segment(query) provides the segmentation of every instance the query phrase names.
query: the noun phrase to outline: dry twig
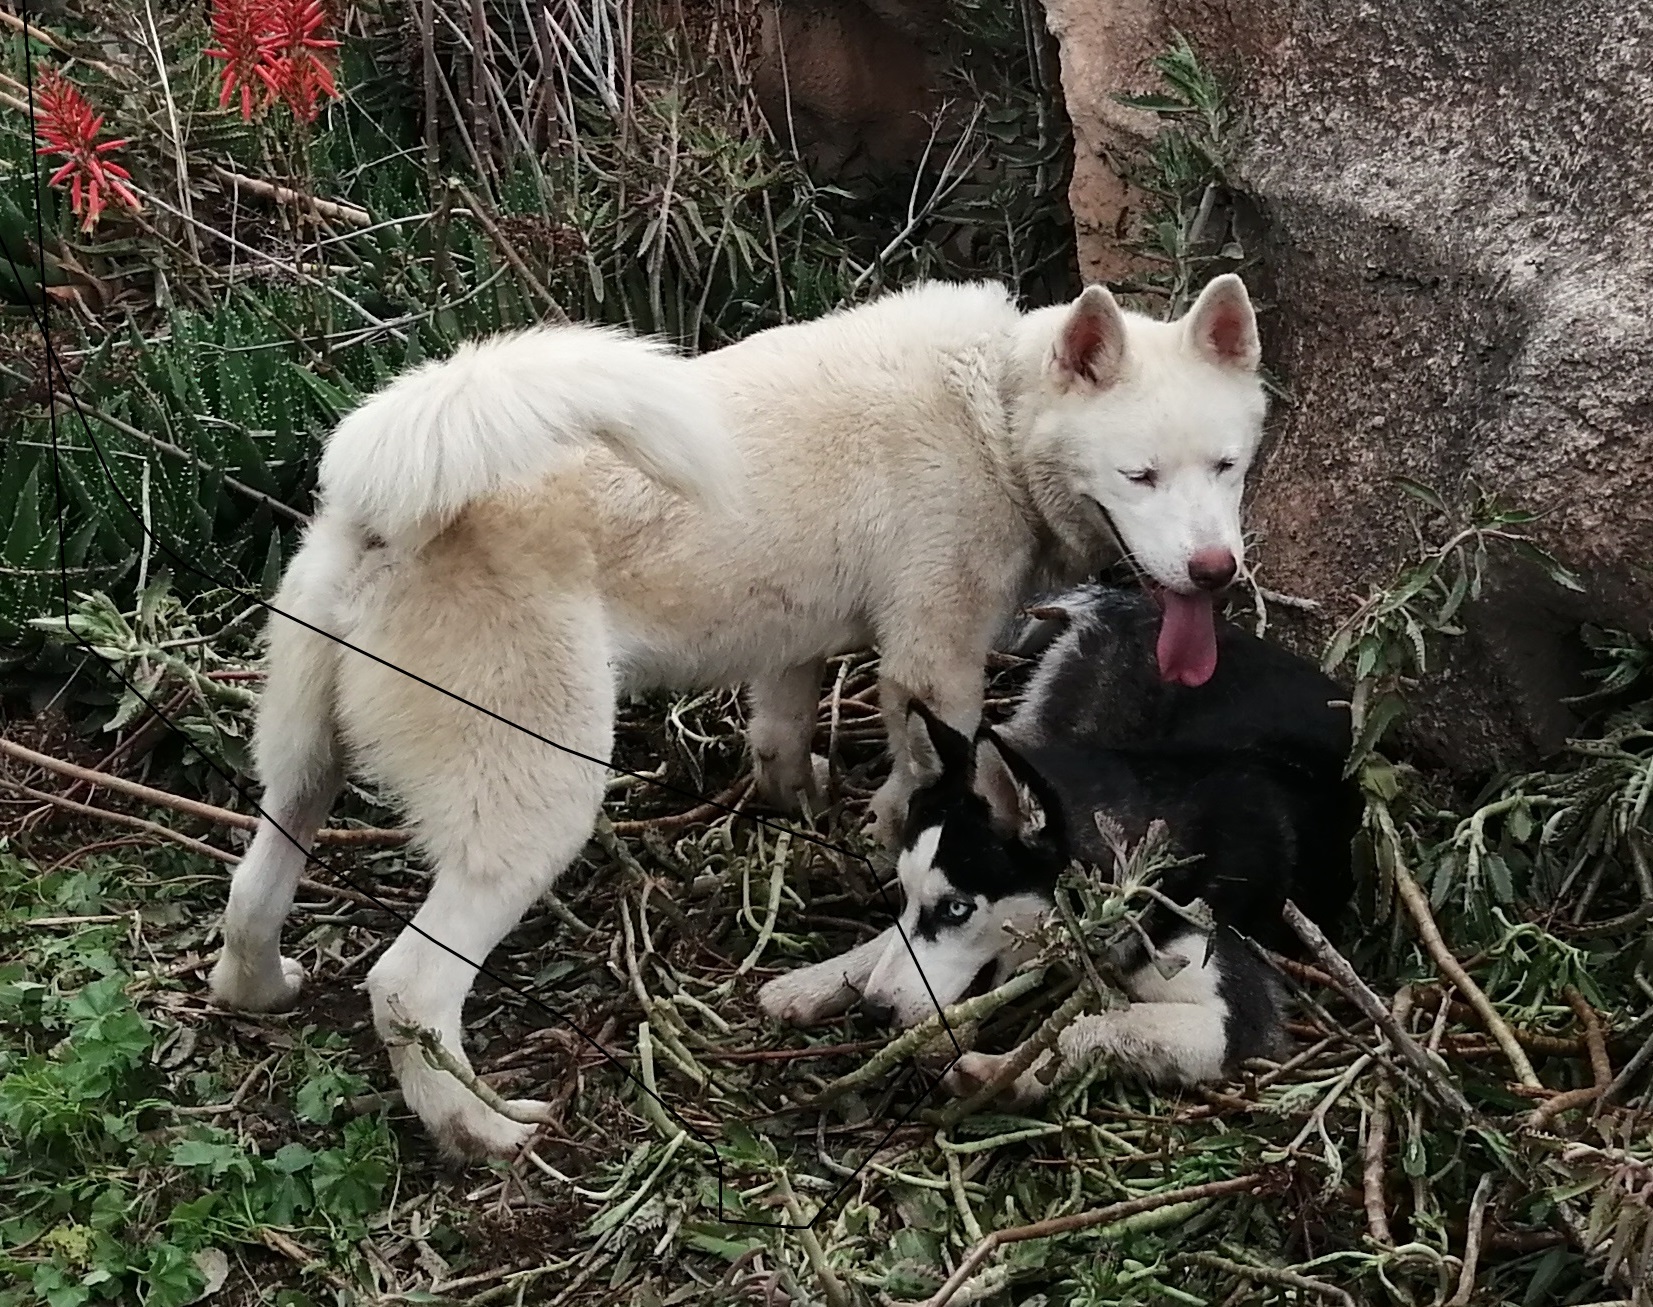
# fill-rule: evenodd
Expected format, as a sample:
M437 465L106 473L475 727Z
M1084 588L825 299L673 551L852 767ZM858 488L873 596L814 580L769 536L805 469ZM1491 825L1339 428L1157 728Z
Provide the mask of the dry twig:
M353 205L313 197L287 187L247 176L215 165L212 170L219 179L235 189L270 200L278 205L304 208L321 217L353 226L364 227L371 225L371 215L365 210Z
M181 796L52 757L0 738L0 753L35 767L126 795L130 798L235 829L256 830L260 819ZM377 828L325 829L316 833L317 843L341 846L404 845L410 837L407 831ZM139 820L84 805L73 805L76 810L127 825ZM168 838L189 839L152 823L143 823L140 828L164 833ZM232 862L233 856L214 850L213 855ZM60 802L51 796L40 794L47 802ZM65 800L59 806L71 806Z
M1395 1019L1392 1012L1360 978L1352 966L1330 943L1321 930L1288 899L1282 916L1338 982L1338 986L1389 1038L1393 1046L1420 1075L1437 1101L1462 1120L1474 1120L1477 1114L1461 1093L1442 1073L1440 1068Z
M1447 946L1431 913L1427 898L1407 869L1397 863L1393 872L1396 888L1414 922L1425 948L1444 977L1459 990L1481 1018L1488 1031L1501 1047L1522 1084L1535 1087L1542 1085L1519 1042L1481 989L1458 962Z

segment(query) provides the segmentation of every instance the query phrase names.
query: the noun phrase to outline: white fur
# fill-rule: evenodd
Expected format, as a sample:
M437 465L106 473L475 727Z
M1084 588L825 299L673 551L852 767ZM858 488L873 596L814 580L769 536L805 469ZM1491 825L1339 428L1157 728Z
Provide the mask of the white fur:
M1047 346L1042 355L1042 402L1034 408L1027 435L1031 450L1050 453L1073 469L1073 488L1104 506L1134 562L1154 582L1180 592L1195 588L1187 567L1194 553L1213 548L1227 549L1236 560L1244 558L1240 508L1246 475L1258 445L1267 397L1258 382L1255 325L1242 283L1231 275L1213 281L1183 320L1166 324L1116 312L1102 329L1124 333L1123 349L1101 386L1071 375ZM1030 344L1056 336L1079 311L1083 301L1072 309L1048 309L1029 317ZM1238 356L1219 356L1204 341L1213 324L1230 318L1244 344ZM1135 484L1129 476L1146 471L1156 474L1153 486Z
M737 489L737 463L716 399L696 377L692 365L656 342L594 327L538 328L461 346L450 359L417 367L371 397L341 421L324 451L318 482L326 508L388 542L417 546L444 527L467 505L515 487L529 487L589 444L600 442L661 484L706 504L727 507Z
M890 1010L892 1020L901 1027L914 1026L962 997L983 967L996 964L1002 974L1020 963L1019 947L1011 930L1030 930L1049 910L1049 904L1035 895L1014 895L994 901L975 895L976 911L960 925L942 925L930 939L920 934L920 915L947 897L959 895L944 872L933 865L942 828L923 831L897 862L905 897L899 931L887 931L888 943L862 989L865 1001Z
M752 683L754 765L771 798L808 790L821 660L875 642L894 766L873 807L883 834L892 835L910 793L905 704L920 696L953 728L972 733L980 716L986 651L1034 577L1088 574L1110 554L1105 503L1137 556L1186 585L1186 554L1213 535L1238 544L1239 478L1200 479L1215 450L1250 457L1264 405L1255 372L1214 358L1198 332L1111 311L1121 333L1108 384L1061 372L1056 352L1065 309L1022 316L999 286L936 284L808 323L780 327L696 360L675 359L656 346L590 328L547 328L479 344L397 381L340 424L322 461L323 510L286 575L274 606L385 660L378 664L279 616L270 623L270 671L254 741L269 814L234 877L213 991L225 1005L269 1009L293 1002L302 974L277 946L307 848L350 766L374 776L405 808L436 881L417 924L438 942L405 933L376 964L368 980L380 1035L398 1045L404 1022L431 1030L460 1058L461 1010L475 967L584 846L601 801L603 770L513 729L512 722L597 759L610 755L616 690ZM393 1053L405 1097L445 1147L465 1154L506 1154L531 1128L488 1108L410 1047ZM1143 460L1188 471L1156 508L1128 503L1115 474ZM398 672L400 667L499 715L496 721ZM1105 291L1090 291L1086 313L1113 305Z
M1152 962L1133 971L1124 981L1132 1002L1125 1008L1079 1017L1058 1035L1056 1056L1045 1054L1013 1083L1007 1095L1015 1105L1026 1106L1041 1100L1047 1091L1042 1073L1055 1061L1071 1067L1105 1057L1114 1069L1160 1085L1185 1086L1221 1079L1225 1069L1227 1004L1220 996L1216 964L1207 957L1206 937L1192 931L1167 943L1161 953L1182 958L1188 963L1169 979ZM965 1096L989 1081L1014 1054L971 1053L963 1055L948 1074L947 1089Z
M873 970L897 934L893 926L876 937L837 957L786 973L765 985L759 995L760 1005L769 1017L794 1025L809 1026L847 1011L859 999Z

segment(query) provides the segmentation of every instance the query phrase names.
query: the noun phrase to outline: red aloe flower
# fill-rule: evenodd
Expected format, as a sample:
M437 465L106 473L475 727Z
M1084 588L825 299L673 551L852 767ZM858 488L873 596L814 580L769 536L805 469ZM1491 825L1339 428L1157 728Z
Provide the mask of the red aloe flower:
M319 36L327 21L327 12L323 0L267 0L266 12L271 30L265 49L274 83L296 117L305 122L313 121L319 112L319 97L340 98L330 70L322 57L322 52L336 49L340 42Z
M227 107L235 93L239 92L243 119L250 119L253 111L255 87L261 80L272 94L276 88L263 67L265 45L268 26L266 18L267 0L215 0L212 13L212 29L220 48L205 50L205 56L226 61L221 80L220 108Z
M310 122L318 116L321 97L340 98L331 71L322 55L340 44L321 35L329 17L323 0L213 0L213 28L219 47L205 51L208 57L224 60L220 106L226 108L238 92L244 119L251 117L261 87L266 105L281 98L301 121Z
M141 203L125 183L131 181L128 170L104 156L127 143L125 139L97 143L104 119L97 115L76 86L54 70L42 70L35 92L37 135L47 143L36 151L38 155L61 154L66 159L49 180L50 185L61 186L67 178L70 187L72 211L79 216L85 208L83 230L93 230L110 195L135 212L141 210Z

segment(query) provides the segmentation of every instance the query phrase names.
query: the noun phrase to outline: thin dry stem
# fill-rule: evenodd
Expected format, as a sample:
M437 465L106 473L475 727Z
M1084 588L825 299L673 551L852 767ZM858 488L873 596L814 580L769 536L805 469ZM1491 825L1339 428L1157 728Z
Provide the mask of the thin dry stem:
M1413 920L1425 948L1444 977L1454 985L1480 1017L1489 1032L1502 1049L1521 1083L1530 1087L1540 1087L1542 1083L1516 1037L1481 989L1458 962L1446 944L1430 910L1427 898L1408 870L1397 862L1393 870L1396 889Z
M8 740L0 739L0 753L22 762L80 781L117 792L146 803L212 822L221 826L251 831L257 829L260 819L180 796L116 776L60 760ZM316 842L334 845L399 845L408 842L409 832L375 828L356 829L324 829L317 833ZM232 856L213 849L212 854L222 860L234 860ZM104 809L86 809L105 818L113 816ZM167 830L146 822L144 829ZM182 838L177 832L169 832L170 836Z

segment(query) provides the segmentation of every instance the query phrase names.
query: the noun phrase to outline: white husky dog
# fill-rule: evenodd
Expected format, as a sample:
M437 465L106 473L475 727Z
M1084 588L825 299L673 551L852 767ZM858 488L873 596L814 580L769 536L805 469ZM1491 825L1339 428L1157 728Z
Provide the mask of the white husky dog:
M406 1040L407 1026L432 1030L461 1062L462 1006L479 964L584 847L600 807L618 691L749 683L751 752L765 795L779 800L812 790L811 745L824 658L874 644L894 767L872 804L880 835L894 837L914 786L906 706L916 695L958 732L977 728L989 645L1032 584L1089 574L1121 544L1164 606L1158 653L1162 676L1195 685L1215 668L1212 594L1233 579L1241 553L1240 498L1266 409L1253 311L1240 280L1217 279L1177 323L1123 313L1105 288L1091 287L1073 304L1022 314L1001 286L932 284L803 324L777 327L693 361L617 332L577 327L538 329L481 343L402 376L341 421L320 468L321 510L276 597L255 747L266 816L233 879L212 991L226 1007L275 1011L295 1002L303 969L279 952L279 935L314 836L351 767L397 797L436 876L426 903L369 974L367 986L406 1101L446 1150L466 1156L509 1155L529 1134L537 1103L498 1113Z

